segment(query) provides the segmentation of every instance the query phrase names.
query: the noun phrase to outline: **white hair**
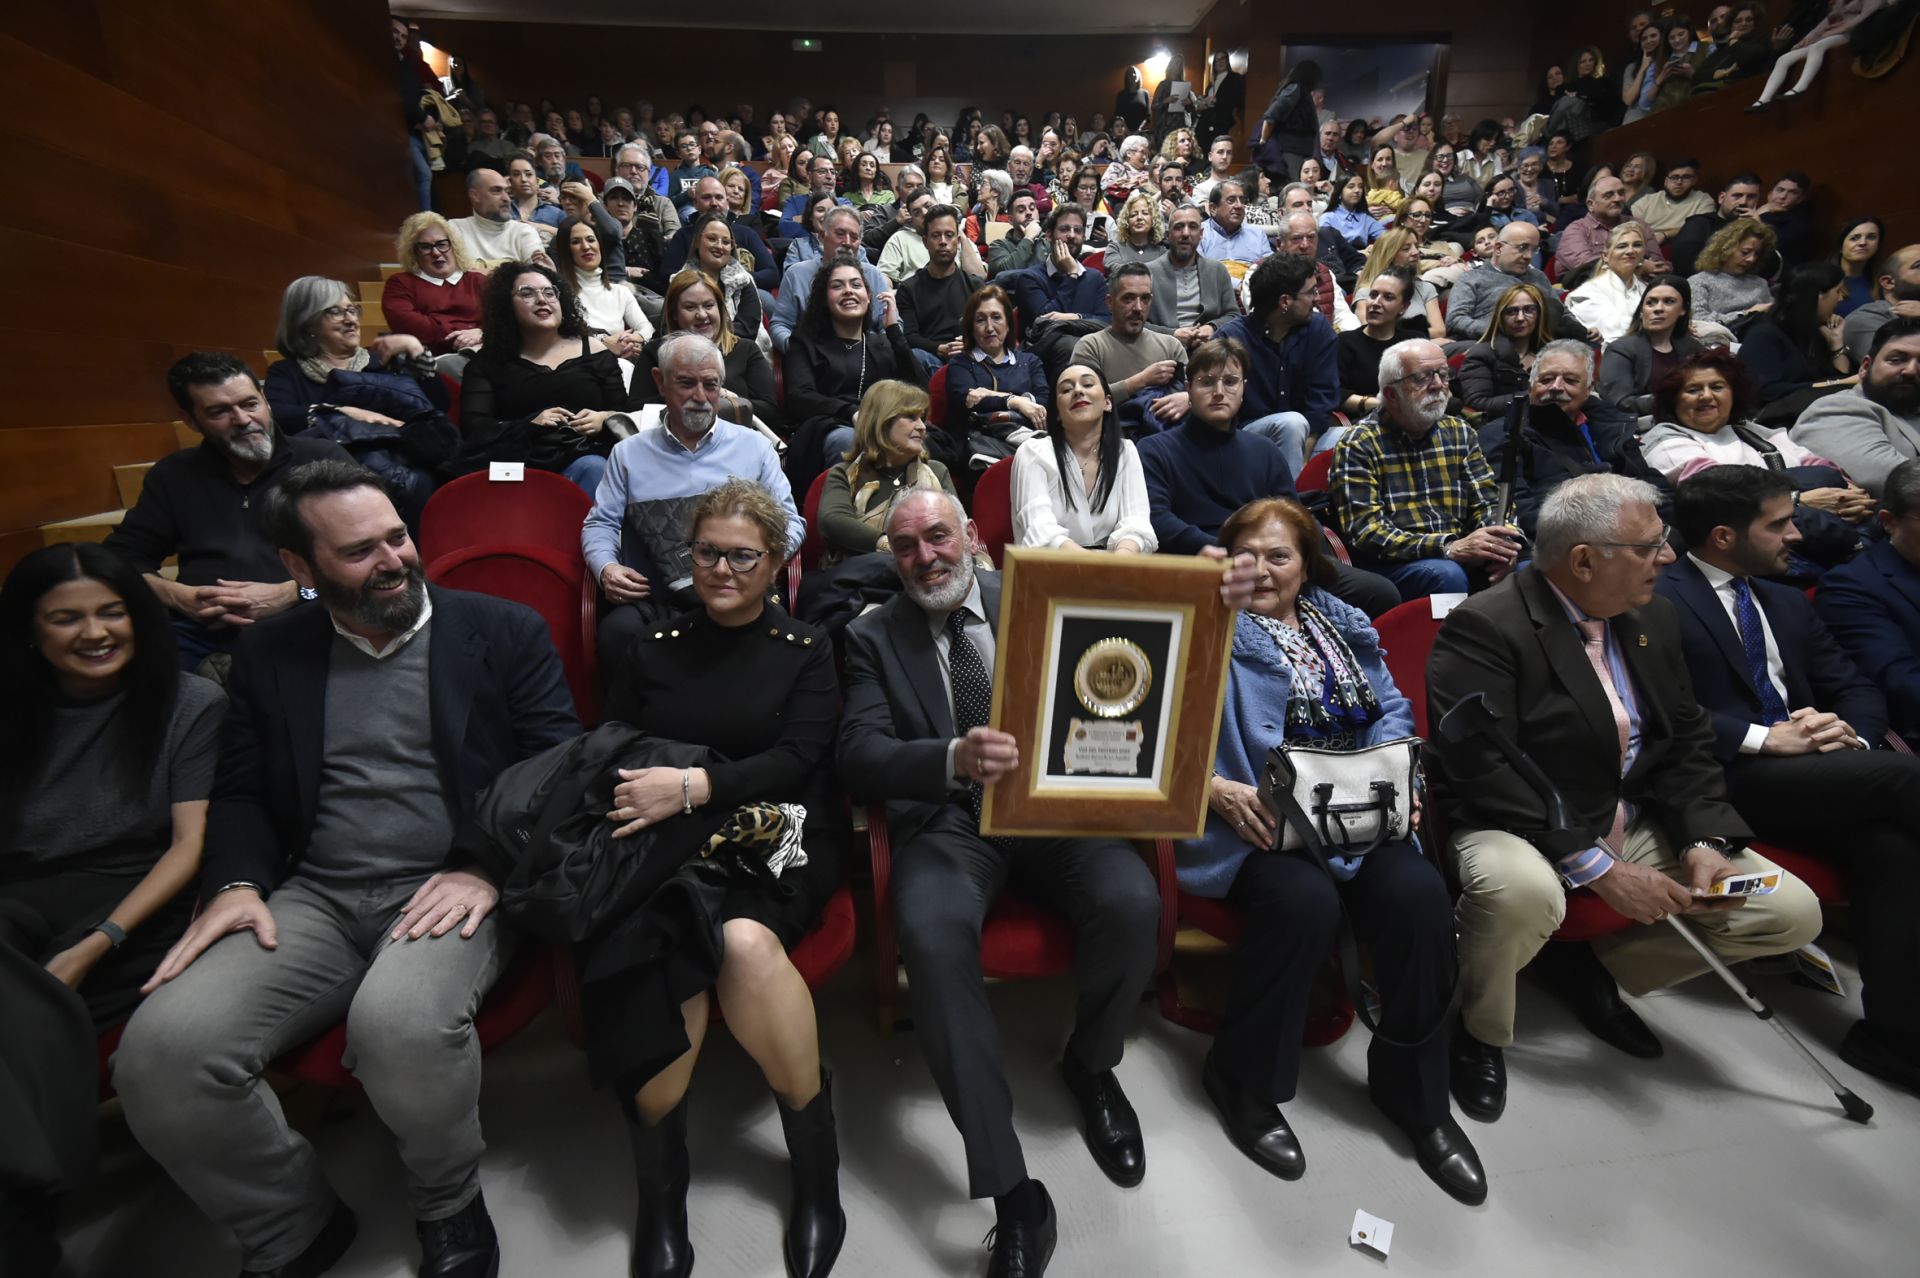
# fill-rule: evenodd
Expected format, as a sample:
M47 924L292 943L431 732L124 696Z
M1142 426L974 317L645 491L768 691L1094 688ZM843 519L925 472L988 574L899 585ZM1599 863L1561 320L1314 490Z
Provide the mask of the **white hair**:
M890 531L897 513L916 501L924 499L938 499L945 505L956 530L963 529L969 517L958 497L945 489L913 486L900 490L890 501L881 527Z
M1010 204L1013 188L1011 177L1006 171L997 169L984 170L979 176L981 183L992 188L998 196L1000 204L1004 207Z
M1009 151L1009 159L1023 157L1030 160L1034 158L1034 153L1031 148L1024 145L1016 145Z
M1130 134L1122 140L1117 151L1124 160L1129 151L1135 148L1150 149L1150 142L1145 136L1138 134Z
M1400 341L1390 346L1382 353L1378 366L1378 381L1383 392L1391 385L1399 382L1406 375L1406 364L1414 352L1414 348L1423 345L1438 346L1427 339L1416 338Z
M1657 507L1659 494L1651 484L1616 474L1603 472L1576 476L1556 486L1543 502L1537 519L1534 560L1543 567L1564 563L1574 547L1583 544L1594 545L1616 537L1625 512L1635 506Z
M1529 386L1537 385L1540 379L1542 364L1548 356L1555 355L1575 356L1581 360L1589 387L1593 383L1596 373L1595 353L1587 343L1573 339L1557 339L1546 344L1536 353L1533 366L1529 374Z
M860 214L848 205L836 204L822 218L822 226L823 230L831 226L834 220L841 217L851 218L858 225L863 225Z
M725 377L725 359L718 346L705 336L689 330L680 330L669 334L663 339L656 354L657 366L664 370L691 366L712 365Z
M649 147L639 141L628 141L617 148L612 161L616 164L621 163L621 158L627 151L635 151L639 153L642 161L650 166L652 162L652 154Z

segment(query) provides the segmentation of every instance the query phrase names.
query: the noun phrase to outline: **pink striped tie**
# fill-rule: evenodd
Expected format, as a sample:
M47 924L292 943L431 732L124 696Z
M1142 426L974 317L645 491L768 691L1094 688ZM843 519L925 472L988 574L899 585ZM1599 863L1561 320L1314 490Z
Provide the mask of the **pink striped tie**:
M1584 652L1600 681L1613 715L1618 739L1619 756L1623 772L1630 739L1631 723L1605 654L1604 643L1606 625L1605 621L1589 619L1575 623L1582 636ZM1605 840L1609 850L1617 853L1622 849L1626 823L1626 807L1623 800L1617 802L1612 826Z

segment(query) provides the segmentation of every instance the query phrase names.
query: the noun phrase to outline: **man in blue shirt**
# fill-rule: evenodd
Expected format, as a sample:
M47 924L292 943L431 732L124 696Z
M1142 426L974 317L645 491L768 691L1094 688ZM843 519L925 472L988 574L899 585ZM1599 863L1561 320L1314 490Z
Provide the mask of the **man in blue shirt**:
M1304 461L1307 436L1328 430L1339 395L1336 337L1331 325L1316 310L1317 286L1315 262L1288 254L1272 255L1255 270L1249 285L1252 310L1221 325L1219 336L1236 339L1251 357L1245 400L1249 419L1242 428L1271 438L1281 449L1293 474L1297 474Z
M1243 264L1238 274L1268 258L1274 252L1270 241L1263 229L1245 224L1246 192L1241 179L1227 178L1216 182L1208 196L1210 215L1199 248L1203 256L1222 262Z
M791 240L804 239L808 233L804 220L809 205L816 196L837 194L836 168L831 156L814 156L808 165L807 175L811 190L790 196L782 209L777 230L779 237ZM843 197L836 197L839 204L847 205L848 201Z
M1074 202L1057 205L1044 223L1048 247L1046 260L1040 265L1008 273L997 281L1011 290L1019 313L1026 347L1038 355L1047 370L1050 384L1067 365L1078 338L1105 328L1111 318L1106 296L1106 278L1100 273L1087 270L1079 257L1085 238L1086 211Z
M780 273L766 244L747 218L735 218L729 206L725 189L717 177L703 177L696 182L691 193L693 216L667 243L662 254L660 268L662 276L668 281L686 264L690 254L693 219L704 213L713 212L725 217L731 229L736 250L745 248L754 260L753 276L756 287L762 291L763 307L770 310L772 302L770 291L780 284Z

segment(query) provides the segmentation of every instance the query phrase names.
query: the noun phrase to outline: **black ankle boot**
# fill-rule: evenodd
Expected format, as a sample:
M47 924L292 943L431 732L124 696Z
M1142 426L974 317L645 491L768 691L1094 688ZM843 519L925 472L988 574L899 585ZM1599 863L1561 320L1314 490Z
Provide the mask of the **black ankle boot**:
M791 1162L792 1196L790 1216L783 1249L789 1278L826 1278L841 1251L846 1231L846 1218L840 1202L837 1177L839 1162L835 1125L831 1103L831 1075L823 1068L819 1093L803 1108L795 1111L780 1101L778 1107Z
M690 1172L686 1139L687 1103L685 1099L655 1124L648 1127L629 1098L623 1101L634 1158L639 1200L630 1272L633 1278L685 1278L692 1271L694 1255L689 1236L687 1208Z

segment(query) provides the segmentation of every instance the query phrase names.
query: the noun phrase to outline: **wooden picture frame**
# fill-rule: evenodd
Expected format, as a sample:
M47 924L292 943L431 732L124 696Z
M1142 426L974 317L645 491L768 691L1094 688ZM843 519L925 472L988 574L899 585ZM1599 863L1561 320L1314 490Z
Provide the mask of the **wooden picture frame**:
M1005 555L990 722L1017 740L1021 767L985 789L980 828L988 836L1101 836L1133 838L1198 838L1205 824L1209 786L1223 708L1235 614L1219 596L1225 562L1192 557L1119 555L1009 547Z

